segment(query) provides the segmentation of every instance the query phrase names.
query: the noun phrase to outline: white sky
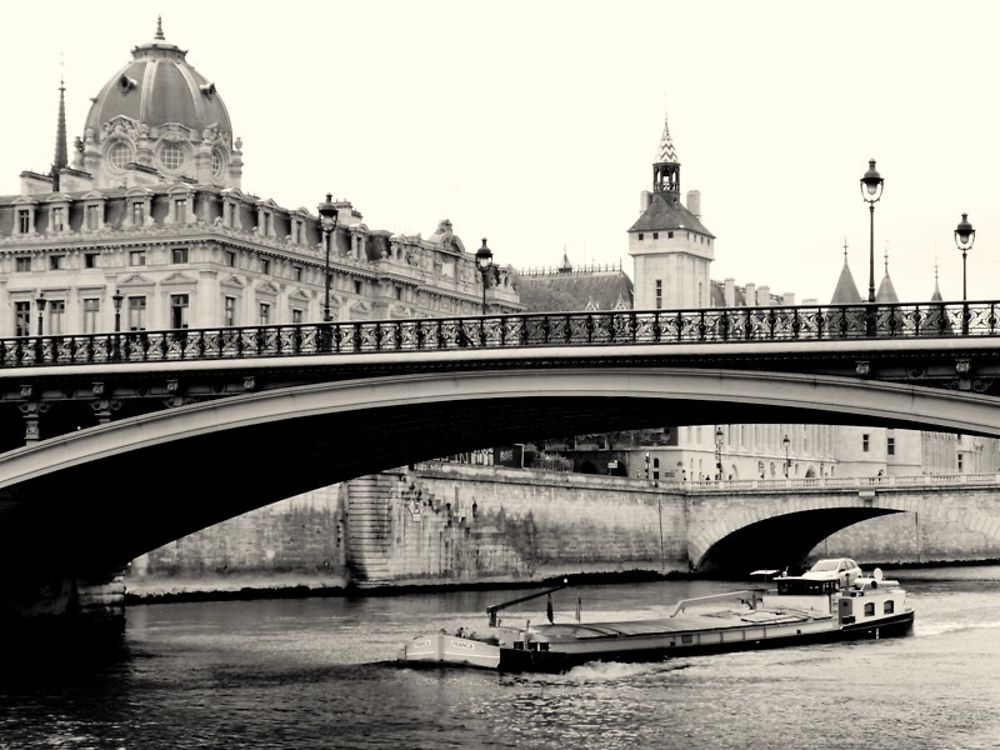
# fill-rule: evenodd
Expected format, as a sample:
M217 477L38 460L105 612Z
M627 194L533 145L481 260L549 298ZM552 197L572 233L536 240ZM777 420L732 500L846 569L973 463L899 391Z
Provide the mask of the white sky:
M52 160L61 52L65 61L69 141L81 133L91 97L129 60L132 46L151 40L161 11L167 40L189 50L188 61L217 86L244 146L244 189L288 207L315 207L327 191L352 201L370 227L429 236L442 218L449 218L470 251L486 236L498 262L522 267L559 264L565 246L573 263L622 263L631 276L626 230L638 216L639 193L650 186L651 166L666 111L682 165L681 190L701 189L704 224L718 237L712 277L770 285L772 290L829 301L843 261L841 246L847 237L851 267L863 296L868 285L868 214L857 183L873 157L887 184L874 218L878 284L887 240L891 275L902 300L929 298L937 255L945 299L961 296L961 258L951 234L964 210L979 233L969 260L969 298L996 299L999 268L996 179L1000 172L997 32L1000 4L987 2L619 2L349 2L215 3L75 2L5 4L0 29L0 65L6 73L0 193L16 193L21 170L46 171Z

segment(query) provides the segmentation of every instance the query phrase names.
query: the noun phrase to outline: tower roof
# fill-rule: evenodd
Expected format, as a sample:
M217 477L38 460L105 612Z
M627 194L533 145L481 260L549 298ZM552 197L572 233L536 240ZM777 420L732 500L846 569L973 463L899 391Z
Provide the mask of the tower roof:
M678 157L669 130L668 120L665 115L664 121L664 125L660 141L657 149L655 163L678 163Z
M703 225L699 218L692 213L678 200L671 200L670 194L656 192L651 195L650 202L647 208L635 223L630 228L628 232L674 230L690 230L714 238L710 231Z
M830 304L854 304L861 303L862 299L849 267L845 251L845 256L844 265L841 272L833 295Z
M60 188L59 183L59 171L68 166L67 136L65 108L65 88L63 79L61 79L59 89L59 104L58 108L55 150L51 172L53 179L53 191L58 192Z
M876 294L876 301L882 303L895 304L900 302L893 284L887 272L880 284Z
M113 76L94 99L84 127L100 139L104 126L118 116L125 116L141 127L158 128L167 125L180 125L191 130L200 138L203 131L213 126L228 146L232 147L232 127L226 107L212 84L186 61L186 51L166 41L159 20L154 40L135 47L132 51L133 59Z

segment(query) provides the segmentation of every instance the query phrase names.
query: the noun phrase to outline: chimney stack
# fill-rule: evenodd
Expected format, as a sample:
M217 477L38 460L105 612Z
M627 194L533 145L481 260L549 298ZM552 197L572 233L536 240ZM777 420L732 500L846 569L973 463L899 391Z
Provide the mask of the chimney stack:
M697 218L701 218L700 190L691 190L687 192L687 197L686 206L691 213Z

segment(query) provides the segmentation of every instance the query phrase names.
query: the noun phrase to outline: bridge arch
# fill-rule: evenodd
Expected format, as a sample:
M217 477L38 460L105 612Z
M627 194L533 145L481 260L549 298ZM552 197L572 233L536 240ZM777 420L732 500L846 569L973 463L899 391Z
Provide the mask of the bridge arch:
M723 497L699 503L697 512L692 514L688 553L692 569L699 572L722 571L746 574L748 564L754 567L779 567L804 558L822 540L855 523L890 514L916 512L922 516L960 525L970 530L981 532L1000 543L1000 520L980 512L958 511L919 493L890 493L865 496L854 491L839 493L833 500L828 494L785 496L778 498L762 498L757 502L742 495L739 510L726 509L733 504L730 498Z
M307 490L387 468L486 446L556 435L678 424L700 424L720 421L860 423L932 428L1000 436L1000 405L989 397L849 378L721 370L610 367L573 369L515 369L393 376L288 387L185 406L136 417L47 440L0 456L0 552L70 565L82 558L103 564L121 564L168 541L233 516ZM703 538L699 556L726 533L720 532Z

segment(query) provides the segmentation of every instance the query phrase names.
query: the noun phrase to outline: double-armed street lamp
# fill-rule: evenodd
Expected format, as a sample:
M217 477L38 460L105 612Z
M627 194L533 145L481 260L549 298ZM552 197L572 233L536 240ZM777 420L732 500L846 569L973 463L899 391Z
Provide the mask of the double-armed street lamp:
M323 236L325 253L324 268L324 289L323 322L328 323L332 321L330 306L331 274L330 269L331 235L336 229L339 215L337 207L332 201L332 194L327 193L325 202L320 203L317 207L320 218L320 223Z
M957 226L954 232L956 245L962 254L962 299L964 303L967 299L966 258L968 251L972 249L975 239L975 230L968 220L968 215L963 212L961 221Z
M482 278L482 315L485 316L487 312L486 293L488 286L489 288L491 278L495 278L496 272L496 267L493 261L493 253L487 245L487 238L482 238L482 246L476 251L476 264Z
M791 442L789 436L785 433L782 443L784 448L785 454L784 474L786 478L789 478L790 466L789 450Z
M861 179L860 183L863 199L869 204L870 216L870 247L868 303L875 302L874 220L874 204L879 201L884 187L884 180L876 169L876 160L872 159L869 162L869 168Z

